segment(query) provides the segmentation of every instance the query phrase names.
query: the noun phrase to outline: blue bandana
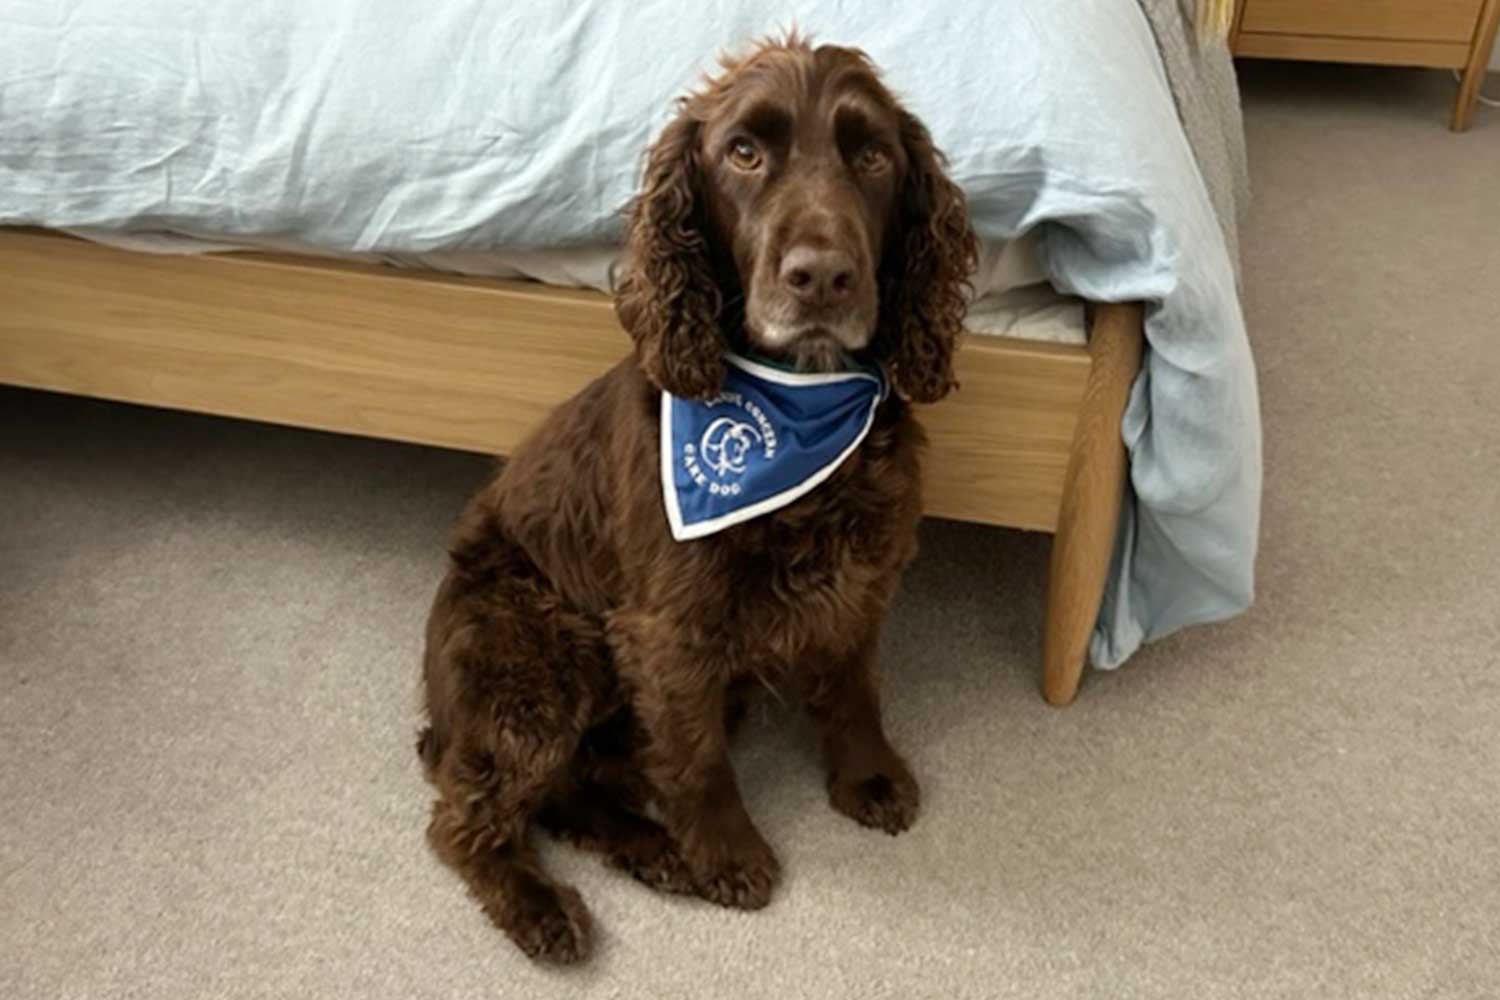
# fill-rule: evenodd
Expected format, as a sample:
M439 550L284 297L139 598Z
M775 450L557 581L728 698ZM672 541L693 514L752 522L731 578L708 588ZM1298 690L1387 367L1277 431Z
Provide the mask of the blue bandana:
M673 537L679 541L702 537L790 504L826 480L866 437L887 387L882 375L863 371L831 374L790 373L729 354L724 385L719 395L707 401L682 400L663 391L661 409L661 473L664 498Z

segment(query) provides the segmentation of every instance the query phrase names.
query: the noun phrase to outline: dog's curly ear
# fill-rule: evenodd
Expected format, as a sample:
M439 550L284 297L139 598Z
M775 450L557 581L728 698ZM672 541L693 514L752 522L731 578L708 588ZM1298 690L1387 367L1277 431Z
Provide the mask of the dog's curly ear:
M908 166L897 208L898 218L891 245L882 266L881 339L885 354L893 360L895 386L903 395L918 402L936 402L954 388L953 356L962 327L970 290L969 280L978 262L978 242L968 220L966 200L960 188L946 176L943 160L926 127L914 115L901 111L900 132Z
M724 348L718 327L723 298L712 267L704 221L698 146L699 123L684 110L668 124L649 151L641 189L629 207L625 253L615 291L615 309L621 323L634 339L639 366L649 379L662 389L682 398L704 398L717 394L725 373Z

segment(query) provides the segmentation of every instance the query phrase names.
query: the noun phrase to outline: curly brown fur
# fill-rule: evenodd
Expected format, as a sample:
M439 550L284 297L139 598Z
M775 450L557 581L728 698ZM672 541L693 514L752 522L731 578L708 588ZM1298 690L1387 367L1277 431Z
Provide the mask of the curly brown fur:
M710 262L701 209L696 121L683 114L667 126L650 151L640 193L633 202L627 246L629 265L616 288L616 308L623 325L634 334L640 366L656 384L683 398L706 398L716 393L723 379L724 365L718 340L719 318L723 297Z
M819 488L787 507L699 540L679 544L670 536L658 475L660 392L711 396L721 384L726 346L750 348L811 368L840 364L850 354L888 367L904 396L931 401L947 392L974 243L959 192L945 177L927 131L897 105L859 53L792 40L763 46L690 98L653 148L632 214L617 311L635 341L635 353L555 412L468 504L449 543L450 567L429 616L424 676L429 725L418 740L419 755L437 795L428 836L438 856L461 875L488 916L530 956L564 963L588 952L590 924L579 896L544 873L527 841L538 825L593 851L653 887L750 909L769 902L780 865L744 808L726 750L748 688L769 687L802 696L818 731L832 806L863 824L895 834L911 825L919 807L918 783L882 731L875 659L881 622L917 540L921 430L900 394L881 404L865 442Z
M881 288L886 297L881 314L888 318L877 335L878 350L891 350L895 378L902 392L915 402L937 402L957 385L952 369L957 334L962 328L969 291L967 280L977 264L977 244L970 228L964 193L944 174L942 154L935 148L926 126L904 110L901 114L901 134L911 166L901 200L904 237L887 257Z

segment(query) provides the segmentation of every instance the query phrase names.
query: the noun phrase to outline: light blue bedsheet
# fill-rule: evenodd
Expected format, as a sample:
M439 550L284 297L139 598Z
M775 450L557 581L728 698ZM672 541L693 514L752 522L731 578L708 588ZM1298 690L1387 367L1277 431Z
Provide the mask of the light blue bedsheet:
M1124 420L1133 483L1113 577L1090 653L1096 666L1116 666L1148 638L1243 610L1251 599L1261 480L1259 417L1254 373L1224 239L1175 112L1151 33L1135 0L987 0L918 5L902 0L624 2L601 0L243 0L0 0L0 224L170 229L223 234L279 234L331 248L405 252L590 243L616 238L645 144L670 114L670 103L721 48L794 23L822 40L859 45L884 67L889 84L926 120L970 197L975 227L990 241L1036 229L1043 268L1059 289L1100 301L1147 300L1150 350Z

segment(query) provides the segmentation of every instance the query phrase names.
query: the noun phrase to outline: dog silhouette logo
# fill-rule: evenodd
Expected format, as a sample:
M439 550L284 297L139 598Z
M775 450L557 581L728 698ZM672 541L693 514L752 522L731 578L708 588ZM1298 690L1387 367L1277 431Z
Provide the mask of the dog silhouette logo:
M719 417L709 424L701 436L699 450L703 463L721 479L730 474L741 475L746 471L746 463L752 450L764 442L762 434L750 424L727 417Z

